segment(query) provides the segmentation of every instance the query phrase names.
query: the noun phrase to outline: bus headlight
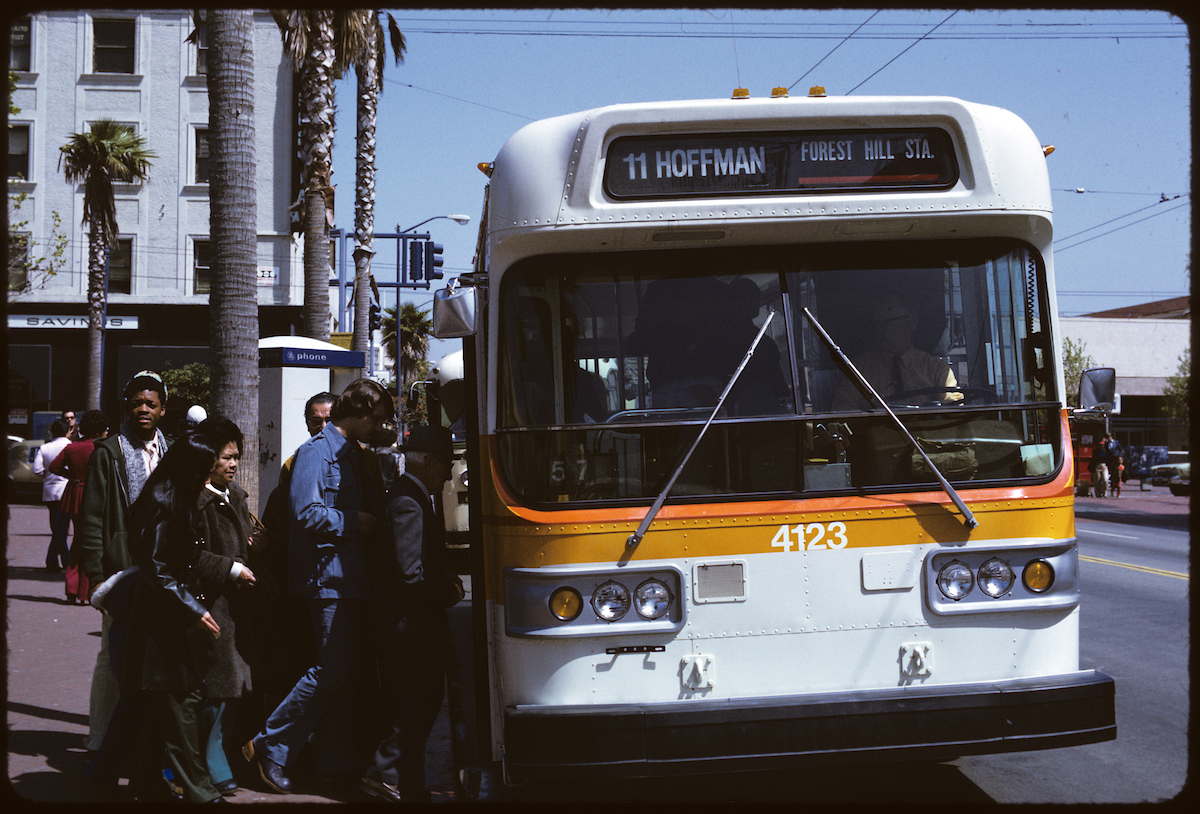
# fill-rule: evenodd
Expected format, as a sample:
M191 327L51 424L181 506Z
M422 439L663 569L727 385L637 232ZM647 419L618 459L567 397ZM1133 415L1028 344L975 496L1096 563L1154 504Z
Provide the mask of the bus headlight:
M970 593L974 584L974 576L970 568L963 563L956 560L949 563L940 570L937 581L938 587L947 598L956 601L960 600Z
M655 579L650 579L638 586L634 594L635 608L640 615L651 620L660 618L667 613L671 600L671 593L665 584Z
M1054 570L1050 563L1043 559L1039 559L1030 562L1025 566L1022 577L1025 587L1033 593L1043 593L1051 587L1054 581Z
M629 591L622 585L613 581L609 581L596 588L591 599L591 603L598 617L602 620L610 622L618 620L623 617L630 607L631 599Z
M561 587L553 592L549 601L549 607L552 614L557 618L563 621L571 621L578 617L582 609L583 602L580 593L571 587Z
M1008 593L1014 583L1015 577L1011 567L1002 559L995 558L987 561L980 566L978 574L978 579L981 590L990 597L998 598Z

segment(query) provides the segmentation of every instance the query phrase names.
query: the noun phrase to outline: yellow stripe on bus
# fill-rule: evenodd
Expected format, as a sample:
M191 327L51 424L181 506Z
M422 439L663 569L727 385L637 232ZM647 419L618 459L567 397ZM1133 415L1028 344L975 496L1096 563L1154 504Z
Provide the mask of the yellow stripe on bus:
M1071 498L1062 499L995 501L971 504L980 525L969 534L952 508L933 506L862 509L794 514L786 513L732 517L657 518L631 557L635 560L669 559L777 553L836 555L839 550L939 543L961 543L969 540L1062 539L1074 537L1074 516ZM629 521L594 523L538 524L498 524L491 526L496 559L510 566L534 567L620 560L626 553L626 540L637 526Z

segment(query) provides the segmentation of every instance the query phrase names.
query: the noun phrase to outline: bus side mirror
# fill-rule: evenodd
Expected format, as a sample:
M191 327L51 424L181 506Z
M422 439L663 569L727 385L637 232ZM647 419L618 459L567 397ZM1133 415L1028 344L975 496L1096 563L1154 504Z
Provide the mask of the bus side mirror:
M434 293L432 313L433 335L440 339L447 339L473 335L476 328L477 287L472 286L460 287L458 278L452 278L449 286Z

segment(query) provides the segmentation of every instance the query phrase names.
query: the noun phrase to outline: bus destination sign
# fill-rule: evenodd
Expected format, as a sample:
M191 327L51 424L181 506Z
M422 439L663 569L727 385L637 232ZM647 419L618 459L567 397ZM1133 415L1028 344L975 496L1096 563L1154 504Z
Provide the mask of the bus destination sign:
M762 194L794 191L823 192L873 191L888 189L948 189L958 181L958 170L949 133L937 128L883 130L854 130L621 137L613 141L608 150L605 174L605 189L612 198L632 199Z

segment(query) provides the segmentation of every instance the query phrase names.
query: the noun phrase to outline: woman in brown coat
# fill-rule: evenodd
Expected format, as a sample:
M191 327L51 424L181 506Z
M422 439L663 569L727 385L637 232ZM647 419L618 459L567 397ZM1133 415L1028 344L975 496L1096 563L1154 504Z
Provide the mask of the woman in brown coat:
M228 728L227 710L234 700L250 695L251 689L251 663L257 650L252 641L245 591L225 591L215 598L209 609L223 634L214 641L204 679L205 696L200 707L201 742L208 771L215 787L223 794L231 794L238 789L224 751L224 733ZM253 529L245 490L234 482L242 449L243 435L238 426L228 419L214 417L201 422L196 431L206 435L217 453L216 460L196 503L204 538L212 555L227 559L230 568L245 568Z

